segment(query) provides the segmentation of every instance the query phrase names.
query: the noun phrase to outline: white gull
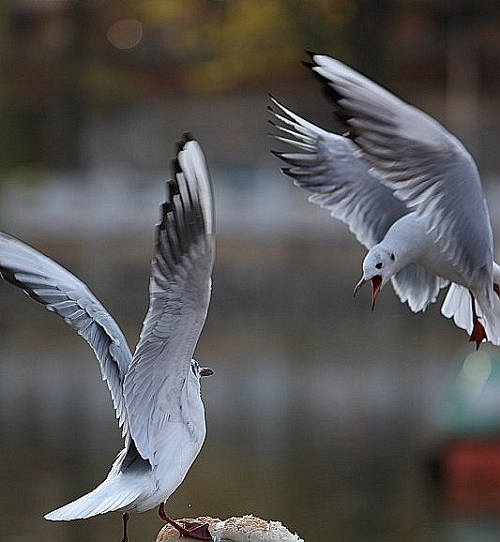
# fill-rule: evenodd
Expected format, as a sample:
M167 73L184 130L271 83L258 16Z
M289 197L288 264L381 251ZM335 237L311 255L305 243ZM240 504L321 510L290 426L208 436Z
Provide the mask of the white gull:
M164 503L181 483L202 447L206 432L204 408L200 393L200 377L212 374L210 369L200 367L192 357L208 311L215 246L213 200L211 182L203 153L198 143L186 134L179 144L177 156L173 162L174 179L166 183L166 201L162 204L161 221L156 227L156 243L151 267L149 307L134 355L130 351L124 336L115 321L84 283L52 260L20 241L4 233L0 233L0 272L4 279L24 290L28 295L60 316L86 340L93 349L100 364L103 379L107 382L125 442L106 479L91 492L45 516L48 520L74 520L114 511L124 511L124 540L127 540L127 522L131 511L144 511L158 506L161 518L171 523L184 535L205 540L212 538L205 525L178 525L165 514Z
M440 289L450 285L441 310L445 317L453 317L456 325L466 330L478 347L484 340L500 345L500 267L493 261L493 238L488 211L476 165L462 144L431 117L400 99L343 63L327 56L314 54L308 65L320 79L333 102L335 115L346 131L343 135L328 132L298 116L272 98L274 109L270 109L277 121L278 139L294 146L300 152L273 152L291 166L282 170L294 179L297 185L313 193L309 200L331 211L331 215L345 222L368 251L363 263L363 274L355 289L355 294L366 281L372 281L372 308L381 289L390 279L397 294L414 312L421 311L437 299Z

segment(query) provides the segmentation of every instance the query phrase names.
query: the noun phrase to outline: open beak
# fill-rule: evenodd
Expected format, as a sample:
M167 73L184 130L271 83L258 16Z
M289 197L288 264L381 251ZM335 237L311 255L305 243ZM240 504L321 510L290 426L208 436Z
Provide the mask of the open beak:
M204 367L200 369L199 373L201 377L210 376L215 372L211 369L207 367Z
M366 281L363 276L356 285L353 292L353 296L355 297L361 288L366 282Z
M380 292L382 284L382 276L380 275L376 275L371 279L372 283L372 312L374 309L376 300Z
M374 309L376 300L380 292L382 284L382 275L376 275L371 279L372 285L372 312ZM354 289L353 295L355 296L359 290L367 281L362 277L356 285Z

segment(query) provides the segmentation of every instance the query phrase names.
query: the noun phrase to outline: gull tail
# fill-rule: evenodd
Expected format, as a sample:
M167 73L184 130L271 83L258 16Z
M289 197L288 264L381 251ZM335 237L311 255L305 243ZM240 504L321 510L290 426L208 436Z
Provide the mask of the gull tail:
M440 312L447 318L452 318L458 327L466 330L470 334L473 328L471 302L470 294L468 289L455 283L451 283Z
M127 475L120 474L107 479L92 491L76 500L65 505L45 515L45 519L56 521L67 521L77 519L83 519L112 511L124 511L134 508L134 504L142 494L141 487L137 484L135 478L128 483L127 479Z
M471 299L470 293L468 289L453 282L449 289L441 309L442 314L448 318L452 318L457 326L467 331L470 335L473 330L473 319ZM492 302L490 307L486 302L481 302L476 298L476 308L479 319L485 330L488 341L495 345L500 345L500 297L495 293L492 297Z
M45 515L45 519L56 521L65 521L88 518L96 515L114 511L130 511L134 509L137 501L151 493L151 486L149 463L140 457L133 443L129 443L118 455L106 479L91 492Z

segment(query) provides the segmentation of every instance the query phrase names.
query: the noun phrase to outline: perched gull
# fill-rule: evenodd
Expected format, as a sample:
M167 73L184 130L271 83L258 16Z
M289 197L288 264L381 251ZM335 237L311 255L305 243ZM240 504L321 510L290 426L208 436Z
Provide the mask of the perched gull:
M276 138L295 147L299 152L273 152L291 166L282 170L295 180L295 184L313 193L309 200L331 211L331 215L345 222L368 251L363 263L363 274L355 289L355 294L366 281L372 281L372 308L381 289L390 279L399 298L415 312L423 310L437 298L440 289L451 284L441 309L443 316L454 319L457 326L466 330L478 347L486 339L496 345L500 344L500 268L493 260L493 239L488 212L476 165L462 144L436 121L339 61L323 55L312 55L312 62L307 64L320 79L333 102L336 116L347 132L342 136L324 130L298 116L271 97L274 107L270 109L276 119L274 124L279 131Z
M125 447L118 455L106 479L91 492L45 516L48 520L68 520L81 519L112 511L123 511L124 540L127 540L127 522L131 511L145 511L157 506L161 518L175 526L182 535L205 540L212 540L207 527L201 524L179 525L165 514L164 503L181 483L202 446L206 432L204 408L200 393L200 377L212 374L210 369L200 367L192 356L207 315L211 290L211 275L214 259L214 215L211 183L204 156L199 144L186 134L179 146L174 165L174 179L166 183L166 201L162 204L161 223L156 226L156 244L151 267L149 307L134 355L130 351L124 336L115 321L84 283L58 264L20 241L4 233L0 233L0 272L4 279L24 290L28 295L60 316L84 338L93 349L100 364L103 379L107 382L125 442Z

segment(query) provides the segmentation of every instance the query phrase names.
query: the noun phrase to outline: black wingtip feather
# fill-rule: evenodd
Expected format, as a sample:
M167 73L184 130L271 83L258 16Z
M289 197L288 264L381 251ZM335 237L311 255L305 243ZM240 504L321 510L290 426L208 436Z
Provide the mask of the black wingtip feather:
M292 178L296 178L295 177L291 172L291 169L293 169L288 167L285 167L281 168L282 173Z
M195 139L192 134L192 133L188 131L183 133L180 140L177 144L177 152L179 152L183 150L186 144L190 141L195 141Z
M185 132L177 143L176 148L176 155L171 162L174 178L166 182L165 188L166 192L165 199L160 209L160 221L157 225L155 232L157 250L164 250L163 246L169 246L170 255L168 259L173 261L188 251L191 241L204 232L205 225L203 215L197 195L191 193L192 188L184 177L179 157L188 142L196 140L190 132ZM186 189L181 191L180 183L186 183ZM166 244L162 245L162 238L166 238Z
M349 120L353 117L345 112L338 101L344 97L332 86L332 82L319 73L314 68L318 66L318 64L314 62L304 61L303 64L309 68L313 76L320 82L322 91L330 102L331 101L335 105L334 116L342 125L348 129L349 136L352 136L352 128L349 124ZM309 53L312 59L317 53Z
M170 189L170 195L173 196L179 193L179 189L178 184L175 178L178 174L182 172L182 169L179 162L178 156L181 151L183 151L186 144L191 141L195 141L195 139L191 133L192 132L187 131L182 134L181 139L177 142L176 147L176 156L171 161L171 167L173 172L174 178L167 183Z
M172 159L171 160L171 168L174 175L175 176L180 173L181 173L182 170L177 157Z

